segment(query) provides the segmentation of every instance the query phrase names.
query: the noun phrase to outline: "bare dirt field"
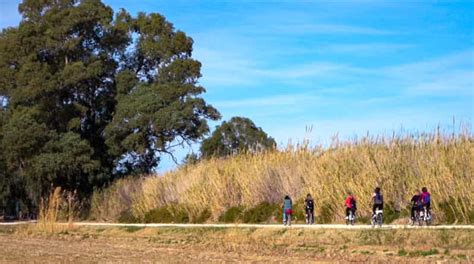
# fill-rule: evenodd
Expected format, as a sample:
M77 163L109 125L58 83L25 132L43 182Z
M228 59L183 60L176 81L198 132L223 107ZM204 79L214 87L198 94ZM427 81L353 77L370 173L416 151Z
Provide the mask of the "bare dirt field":
M77 227L73 228L59 227L53 232L40 231L34 226L0 227L0 262L5 263L26 262L47 263L150 263L255 262L281 262L285 261L298 262L396 262L400 263L467 262L474 262L474 230L316 230L295 228L285 229L239 228L166 228L112 227L103 228L95 227Z

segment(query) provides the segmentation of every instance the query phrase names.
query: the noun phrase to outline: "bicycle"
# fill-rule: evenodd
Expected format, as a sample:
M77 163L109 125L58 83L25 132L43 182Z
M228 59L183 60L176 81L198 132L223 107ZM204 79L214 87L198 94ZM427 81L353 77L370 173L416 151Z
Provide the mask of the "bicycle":
M383 220L383 210L377 209L376 208L375 214L372 218L372 225L374 228L377 224L380 228L382 226Z
M346 219L346 225L354 225L356 216L355 217L355 213L354 210L349 210L349 214L347 218Z
M431 213L427 208L426 206L423 206L423 209L419 212L420 216L420 226L422 222L426 223L426 225L431 225L432 223L432 217Z
M314 211L310 210L311 209L306 208L306 224L310 225L314 224Z
M411 219L411 224L412 226L416 224L418 224L420 227L423 223L420 210L415 210L414 215L414 219Z

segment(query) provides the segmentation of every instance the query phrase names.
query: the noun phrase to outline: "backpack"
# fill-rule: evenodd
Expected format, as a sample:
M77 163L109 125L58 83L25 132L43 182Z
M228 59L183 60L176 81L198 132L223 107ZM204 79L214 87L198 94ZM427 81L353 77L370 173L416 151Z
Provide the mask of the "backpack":
M351 204L353 209L356 209L356 200L352 197L350 201Z
M382 204L383 202L383 197L380 193L376 193L375 198L375 199L374 203L378 205Z
M425 204L430 203L431 198L430 200L430 195L431 194L427 193L423 195L423 203Z

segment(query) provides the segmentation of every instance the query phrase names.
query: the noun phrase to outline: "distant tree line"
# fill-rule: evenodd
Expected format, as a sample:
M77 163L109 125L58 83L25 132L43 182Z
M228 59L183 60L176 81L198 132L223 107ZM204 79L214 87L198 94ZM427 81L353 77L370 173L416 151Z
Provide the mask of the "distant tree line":
M201 76L201 63L192 58L193 40L183 32L175 29L162 15L154 13L133 16L123 9L116 13L99 0L25 0L18 7L23 19L18 26L5 29L0 33L0 208L7 208L14 203L33 211L37 208L40 197L44 197L53 187L59 186L67 190L76 190L82 199L89 197L95 188L100 188L123 176L151 173L164 155L170 154L175 146L203 141L200 158L231 155L236 152L250 149L256 151L275 146L275 142L246 118L235 118L219 126L209 139L204 138L209 132L208 120L220 120L220 113L200 96L206 91L197 81Z

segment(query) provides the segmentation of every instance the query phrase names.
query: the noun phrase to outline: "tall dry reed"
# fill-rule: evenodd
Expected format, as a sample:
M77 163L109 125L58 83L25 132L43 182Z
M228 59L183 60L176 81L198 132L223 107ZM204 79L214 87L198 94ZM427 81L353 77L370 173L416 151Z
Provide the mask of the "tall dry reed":
M77 200L76 192L62 191L61 187L55 187L47 197L41 199L40 203L38 219L37 230L42 231L48 233L55 233L58 229L58 222L62 221L67 221L68 225L67 228L70 229L73 227L73 222L79 211L79 204Z
M456 221L471 223L474 209L473 166L474 140L470 131L466 130L462 133L449 135L438 132L431 134L422 134L386 137L367 137L346 142L335 141L330 147L310 147L306 144L294 146L290 145L284 150L264 152L257 154L242 154L225 159L216 158L205 160L193 165L185 166L161 176L154 175L137 179L128 179L119 181L109 191L98 192L95 196L100 196L102 203L95 205L105 212L105 207L115 206L115 213L128 209L135 218L142 219L149 210L166 205L177 204L183 206L191 217L195 217L207 209L211 212L211 220L217 220L219 216L230 207L239 205L249 209L262 202L279 203L287 193L295 200L302 200L308 192L315 198L316 214L327 214L334 221L341 221L344 213L343 202L348 190L352 191L357 197L359 211L363 217L371 214L371 195L376 185L381 187L387 204L395 210L406 208L411 197L416 189L426 186L432 194L433 208L439 221L443 221L451 217L446 210L453 213ZM116 191L129 188L135 190L125 194L129 203L125 206L113 201L125 200L124 194ZM114 220L114 217L103 216L104 220ZM133 184L134 188L126 187Z

